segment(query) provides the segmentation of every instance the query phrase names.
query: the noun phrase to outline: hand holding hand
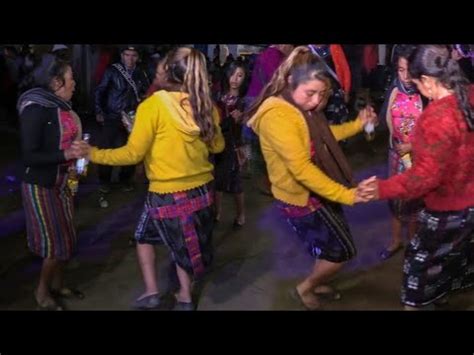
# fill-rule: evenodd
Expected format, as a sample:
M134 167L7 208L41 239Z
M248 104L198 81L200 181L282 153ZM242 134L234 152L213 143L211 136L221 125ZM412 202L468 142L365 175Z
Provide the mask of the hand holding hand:
M376 176L373 176L359 183L356 190L356 196L355 201L356 203L373 201L378 199L378 184Z

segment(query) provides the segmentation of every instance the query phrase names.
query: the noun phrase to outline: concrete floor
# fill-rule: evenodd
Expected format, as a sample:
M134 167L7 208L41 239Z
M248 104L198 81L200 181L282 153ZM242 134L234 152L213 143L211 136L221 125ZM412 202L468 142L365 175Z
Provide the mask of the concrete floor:
M223 220L217 225L214 236L215 262L200 288L198 310L302 310L288 295L288 290L306 275L314 262L303 249L301 243L278 216L272 204L272 199L258 193L252 179L245 179L247 222L243 229L234 232L231 227L234 213L232 196L225 196ZM138 186L134 192L126 193L116 190L110 194L110 208L102 209L97 206L97 180L94 167L82 186L77 203L76 217L79 234L79 254L68 267L66 276L70 283L84 291L87 297L81 301L70 301L65 305L72 310L129 310L129 303L142 292L143 286L134 249L128 246L128 238L132 235L142 206L146 188L142 173L137 174ZM333 284L342 291L342 299L336 302L325 304L323 310L402 310L399 300L403 252L388 261L380 262L378 254L390 238L389 210L385 201L345 208L358 251L358 256L348 264ZM17 158L16 137L13 132L1 145L9 148L9 153L0 158L1 181L0 188L0 310L29 310L36 309L32 294L38 276L40 261L30 255L26 247L23 215L17 181L12 182L5 177L18 174L19 164ZM372 175L385 176L385 136L382 132L373 143L366 143L362 137L351 140L346 148L358 180ZM446 309L461 310L474 310L473 294L471 290L454 296ZM160 284L164 293L168 289L166 273L168 265L167 250L158 246L157 251Z

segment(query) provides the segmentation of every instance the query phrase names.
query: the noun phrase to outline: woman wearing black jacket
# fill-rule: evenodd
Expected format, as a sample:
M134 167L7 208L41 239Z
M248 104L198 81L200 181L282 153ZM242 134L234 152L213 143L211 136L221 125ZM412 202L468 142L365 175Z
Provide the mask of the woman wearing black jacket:
M22 186L22 196L26 219L28 247L35 254L43 259L39 283L35 293L35 299L40 309L51 310L61 310L62 308L54 296L69 296L84 297L80 292L62 286L62 270L64 263L72 257L75 251L77 239L73 219L73 206L72 195L67 183L76 159L84 153L78 148L71 148L72 142L81 137L81 126L79 117L72 111L70 103L75 87L71 66L67 63L51 57L44 66L35 71L35 88L25 92L18 100L18 109L20 117L22 156L24 167L24 174Z

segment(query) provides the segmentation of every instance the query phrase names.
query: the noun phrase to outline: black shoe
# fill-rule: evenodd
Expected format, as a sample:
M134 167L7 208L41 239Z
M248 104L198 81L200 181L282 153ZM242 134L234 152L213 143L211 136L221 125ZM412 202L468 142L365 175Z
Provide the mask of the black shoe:
M391 250L387 248L383 250L380 254L380 258L383 260L388 260L404 248L404 245L401 244L396 248L392 250Z
M131 184L126 184L122 187L122 191L125 192L129 192L134 191L135 187Z
M233 223L233 229L240 229L246 224L244 223L239 223L237 219L235 219Z
M158 293L159 294L155 294L147 296L138 300L135 300L133 304L132 303L132 308L140 310L149 310L158 308L161 304L160 294Z
M172 310L175 311L195 311L195 307L194 303L190 302L183 302L177 301L175 304L175 305Z

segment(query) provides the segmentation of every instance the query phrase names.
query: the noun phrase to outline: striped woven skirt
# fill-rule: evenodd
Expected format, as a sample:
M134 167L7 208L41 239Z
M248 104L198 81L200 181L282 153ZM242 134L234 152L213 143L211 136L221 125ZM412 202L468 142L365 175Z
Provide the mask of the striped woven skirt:
M343 212L341 205L324 200L310 198L307 207L302 207L292 206L280 201L276 203L283 216L293 229L305 246L310 255L316 258L325 260L336 263L344 262L353 258L356 254L356 250L351 233Z
M142 214L135 232L135 237L138 243L145 244L165 244L170 251L174 262L188 273L196 278L203 276L206 269L211 263L213 258L212 237L214 222L213 195L208 184L183 192L160 194L152 192L148 192Z
M427 306L450 292L474 286L474 207L462 211L446 212L440 212L425 210L421 211L418 218L418 231L406 249L403 271L403 280L401 294L401 300L403 304L414 307Z
M73 220L74 210L73 201L73 197L67 185L67 175L63 175L58 179L58 183L53 188L48 188L37 185L24 183L22 185L22 197L26 218L27 240L29 249L35 254L43 258L55 259L63 261L69 260L74 254L76 250L77 238Z

